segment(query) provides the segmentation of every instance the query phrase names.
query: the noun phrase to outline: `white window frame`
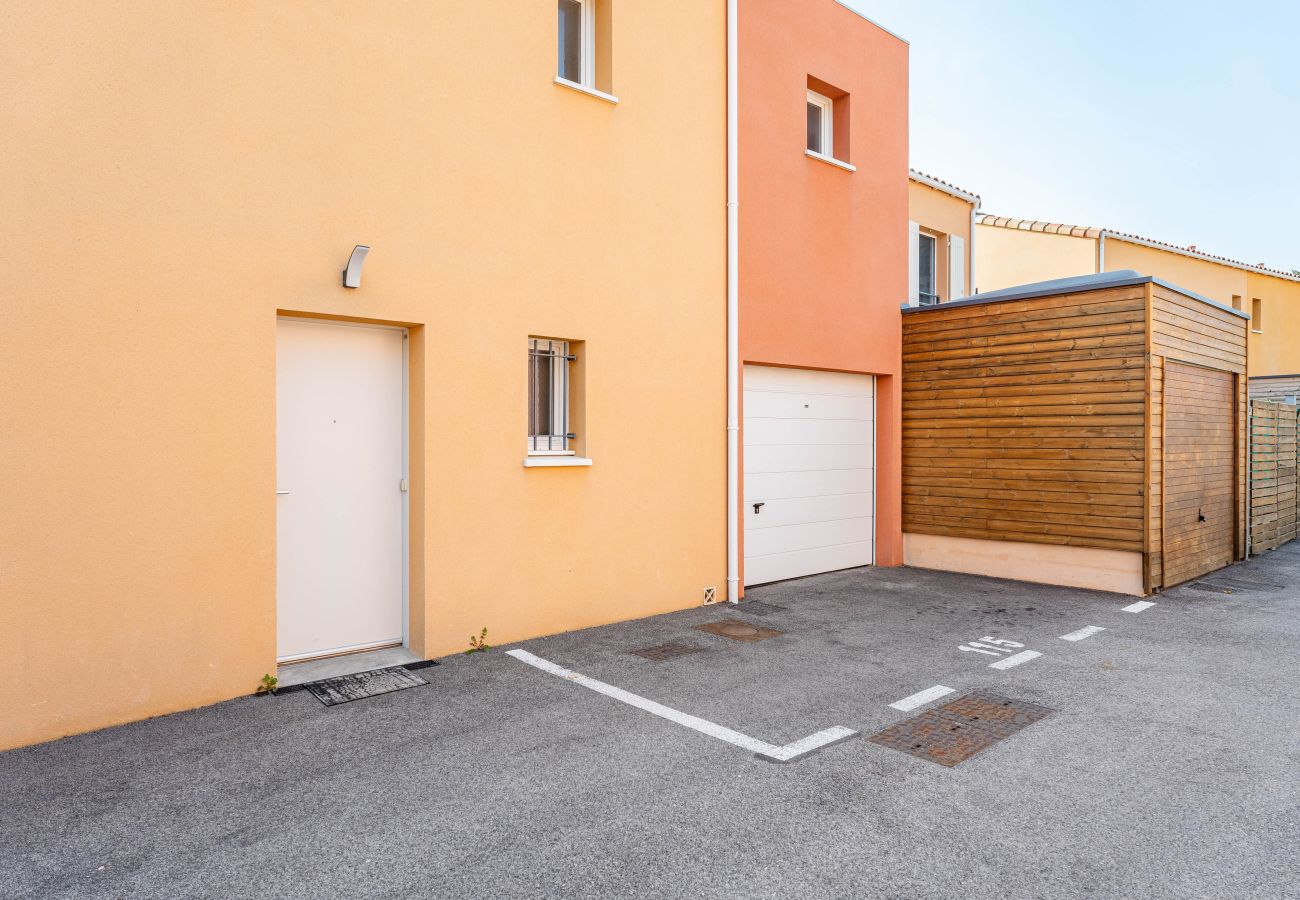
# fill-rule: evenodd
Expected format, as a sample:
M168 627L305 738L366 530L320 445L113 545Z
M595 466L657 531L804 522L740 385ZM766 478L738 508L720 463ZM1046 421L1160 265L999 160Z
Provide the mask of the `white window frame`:
M530 337L528 343L529 380L527 452L528 456L572 456L575 452L569 448L570 405L569 400L569 367L571 360L568 341ZM551 365L550 404L551 433L544 435L532 433L534 402L533 360L536 353L542 352L544 347L561 365Z
M940 286L938 282L938 261L939 239L938 235L924 231L917 231L917 238L917 304L922 306L939 304L943 300L939 291ZM923 293L920 288L921 281L920 274L920 268L922 255L920 251L920 243L927 239L932 242L933 247L930 257L930 284L933 291L929 294Z
M595 12L596 0L571 0L580 6L580 80L575 82L562 76L557 72L557 80L563 83L574 85L591 90L595 90ZM557 44L561 38L557 30Z
M816 157L834 160L834 100L810 89L807 92L807 103L821 108L821 121L820 136L822 149L818 151L806 146L806 152Z

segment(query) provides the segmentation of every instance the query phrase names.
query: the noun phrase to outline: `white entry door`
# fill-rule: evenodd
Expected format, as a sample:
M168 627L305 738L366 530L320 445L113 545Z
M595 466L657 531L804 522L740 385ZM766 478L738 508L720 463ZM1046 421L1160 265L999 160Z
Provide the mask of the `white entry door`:
M281 662L402 643L404 635L404 333L399 330L282 317L277 328L277 651Z
M871 376L758 366L744 367L744 582L748 586L873 563L874 513L874 380Z

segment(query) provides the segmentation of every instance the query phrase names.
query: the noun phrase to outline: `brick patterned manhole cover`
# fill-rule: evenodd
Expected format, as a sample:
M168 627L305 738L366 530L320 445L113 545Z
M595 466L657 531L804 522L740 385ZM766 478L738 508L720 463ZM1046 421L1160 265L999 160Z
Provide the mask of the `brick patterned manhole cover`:
M634 655L653 661L663 661L699 652L705 648L674 642L670 642L661 645L629 651Z
M1011 699L987 692L980 691L965 695L944 705L898 723L868 738L871 742L949 767L956 765L1050 714L1052 709L1025 701Z
M765 603L760 601L743 601L734 607L736 612L765 616L777 612L786 611L786 608L778 605Z
M715 622L695 626L696 629L735 640L749 642L760 641L780 635L782 632L771 629L759 627L742 621L731 619L726 619Z

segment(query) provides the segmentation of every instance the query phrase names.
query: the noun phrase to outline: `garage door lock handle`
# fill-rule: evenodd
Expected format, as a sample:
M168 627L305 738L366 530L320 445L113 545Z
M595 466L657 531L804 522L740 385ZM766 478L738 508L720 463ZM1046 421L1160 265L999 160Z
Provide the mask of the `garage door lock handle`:
M759 514L762 507L766 505L765 502L757 502L753 504L753 509L755 514Z

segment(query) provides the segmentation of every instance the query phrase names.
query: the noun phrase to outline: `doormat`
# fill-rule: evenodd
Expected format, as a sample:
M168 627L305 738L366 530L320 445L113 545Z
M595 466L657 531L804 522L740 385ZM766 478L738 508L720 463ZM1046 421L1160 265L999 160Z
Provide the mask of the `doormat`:
M868 738L870 742L915 756L948 767L954 766L1052 713L1050 708L1024 701L1011 699L987 692L977 691L898 723Z
M427 684L423 678L401 666L329 678L304 685L304 689L311 693L326 706L331 706Z

